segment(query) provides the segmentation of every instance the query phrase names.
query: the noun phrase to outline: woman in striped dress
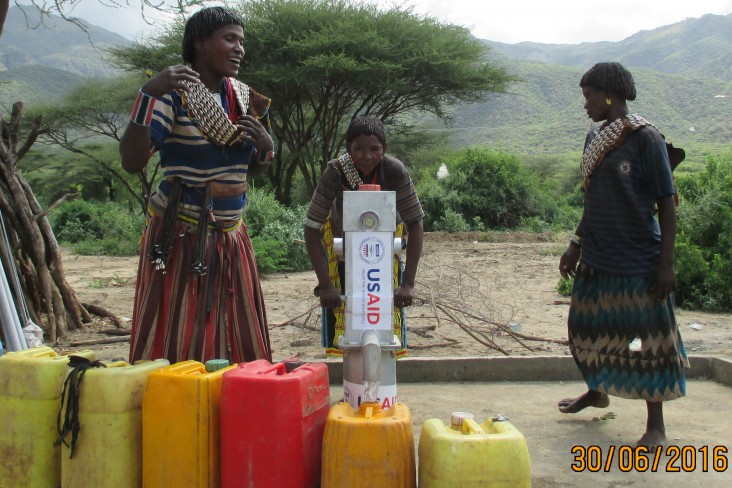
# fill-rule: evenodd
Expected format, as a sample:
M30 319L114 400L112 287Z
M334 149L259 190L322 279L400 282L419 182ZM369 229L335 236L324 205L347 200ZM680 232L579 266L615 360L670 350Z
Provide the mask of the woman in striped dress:
M272 157L273 142L269 132L269 100L235 78L244 55L242 22L240 17L221 7L201 9L186 22L183 43L183 65L170 66L146 82L139 92L131 120L119 144L123 167L131 173L142 171L152 153L159 152L163 179L149 200L147 225L143 237L135 294L132 324L130 360L166 358L173 363L189 359L204 361L215 358L229 358L233 363L271 357L264 303L252 247L242 216L246 200L247 180L265 171Z
M582 161L584 200L583 217L559 264L561 277L575 277L568 320L570 349L589 389L579 397L560 400L559 408L562 413L576 413L587 407L605 408L609 405L609 395L647 401L647 429L638 442L639 445L656 446L666 442L662 402L684 396L686 357L674 314L673 297L675 282L673 262L676 225L672 171L663 137L651 123L637 115L629 113L627 102L637 98L632 75L619 63L599 63L583 75L580 84L585 100L585 110L593 122L602 122L600 130L591 132L587 139Z

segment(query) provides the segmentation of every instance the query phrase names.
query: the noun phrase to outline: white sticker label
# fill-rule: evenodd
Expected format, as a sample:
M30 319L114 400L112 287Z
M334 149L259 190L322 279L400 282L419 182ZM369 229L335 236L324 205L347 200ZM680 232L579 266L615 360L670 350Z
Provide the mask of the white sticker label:
M364 400L366 392L366 386L363 384L352 383L344 380L344 400L351 405L354 409L358 409L360 404ZM396 404L398 400L397 389L397 384L391 385L380 385L377 394L377 401L381 402L382 408L386 409L390 408Z

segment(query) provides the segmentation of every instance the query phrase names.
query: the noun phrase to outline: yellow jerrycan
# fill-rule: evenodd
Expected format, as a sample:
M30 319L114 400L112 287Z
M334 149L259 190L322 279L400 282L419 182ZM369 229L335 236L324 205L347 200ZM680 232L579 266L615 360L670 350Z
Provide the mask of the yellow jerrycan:
M356 411L348 402L340 402L332 407L327 417L323 441L321 488L416 488L416 478L414 438L411 412L406 405L397 402L393 407L383 410L380 402L362 402Z
M221 487L220 456L220 407L223 373L236 367L236 365L221 367L220 360L208 361L217 365L207 370L205 364L189 359L154 371L148 377L143 402L143 487L148 488L217 488Z
M57 438L57 419L64 380L68 371L69 356L57 354L51 347L40 346L23 351L7 352L0 357L0 417L4 425L4 431L0 438L0 488L58 488L61 483L61 450L53 446ZM94 352L85 350L73 354L92 360L96 358Z
M499 415L479 424L473 419L473 415L465 412L456 412L452 414L450 425L446 425L439 419L428 419L423 423L418 444L419 472L419 488L522 488L531 486L530 458L528 449L524 436L508 420L505 416Z
M139 488L142 483L142 404L145 385L149 374L153 371L169 365L169 361L164 358L153 361L138 362L134 366L124 361L104 362L104 367L86 369L79 387L78 404L78 422L80 430L72 453L69 434L62 448L61 469L62 488L75 488L85 486L100 488ZM67 395L64 409L70 401Z

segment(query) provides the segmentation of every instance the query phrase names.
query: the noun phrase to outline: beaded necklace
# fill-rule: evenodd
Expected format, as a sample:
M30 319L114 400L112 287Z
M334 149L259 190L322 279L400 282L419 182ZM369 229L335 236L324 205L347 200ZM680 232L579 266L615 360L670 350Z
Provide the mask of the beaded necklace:
M350 154L346 153L341 156L337 160L348 182L352 189L358 189L363 182L351 158Z
M654 126L650 122L638 115L634 114L628 114L627 116L619 118L602 128L599 133L592 141L586 149L583 154L581 162L581 170L584 178L583 186L586 191L589 187L589 180L591 175L600 165L608 152L620 146L627 135L643 126Z
M196 121L201 132L208 141L221 146L226 145L231 146L239 144L244 140L245 132L240 130L235 124L230 121L221 104L220 95L211 93L201 81L195 82L183 81L182 83L188 88L188 92L180 91L184 109L191 119ZM242 114L246 114L249 107L249 86L233 78L229 78Z

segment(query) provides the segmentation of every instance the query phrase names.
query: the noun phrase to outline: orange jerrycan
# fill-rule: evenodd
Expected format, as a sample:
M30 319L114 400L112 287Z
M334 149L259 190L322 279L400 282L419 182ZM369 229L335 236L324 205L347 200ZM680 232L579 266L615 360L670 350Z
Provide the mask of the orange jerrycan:
M479 424L473 418L472 414L461 412L454 412L449 426L437 419L429 419L424 422L420 435L418 448L419 468L419 488L446 488L459 487L464 488L531 487L531 477L529 452L524 436L503 416L499 415Z
M78 406L78 423L80 431L72 452L70 448L70 434L62 448L61 469L62 488L72 488L86 486L101 488L140 488L142 480L142 404L145 385L148 375L153 371L169 365L168 359L140 362L133 366L124 361L102 363L105 367L86 369L79 385ZM71 400L67 396L65 408Z
M277 487L298 488L316 488L320 483L321 457L323 433L330 405L327 366L323 363L304 363L288 373L286 363L272 364L265 359L241 364L223 375L221 406L221 458L222 488L273 488Z
M53 446L58 436L56 423L64 380L68 371L68 356L60 356L50 347L40 346L23 351L7 352L0 358L0 417L4 424L4 431L0 439L0 488L57 488L61 482L61 450ZM91 351L81 351L73 354L94 360L95 354Z
M143 402L143 487L148 488L170 488L175 487L198 488L220 488L220 419L219 412L223 374L236 366L230 366L209 372L201 362L187 360L153 371L148 377Z
M416 488L415 458L413 430L411 413L406 405L399 403L384 411L379 402L362 402L357 411L348 403L342 402L332 406L327 419L323 442L322 488Z

